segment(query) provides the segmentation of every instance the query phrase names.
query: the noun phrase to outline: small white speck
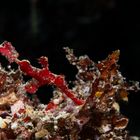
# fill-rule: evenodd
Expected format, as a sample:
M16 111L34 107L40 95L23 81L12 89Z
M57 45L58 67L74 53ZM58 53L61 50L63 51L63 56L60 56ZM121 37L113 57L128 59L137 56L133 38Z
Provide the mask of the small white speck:
M17 122L13 122L15 123L12 123L11 128L12 129L16 129L18 125Z
M54 104L59 104L60 100L59 102L59 99L55 99L53 100Z
M54 125L54 129L57 130L58 128L58 126L56 125Z
M10 69L11 69L11 65L8 65L7 68Z

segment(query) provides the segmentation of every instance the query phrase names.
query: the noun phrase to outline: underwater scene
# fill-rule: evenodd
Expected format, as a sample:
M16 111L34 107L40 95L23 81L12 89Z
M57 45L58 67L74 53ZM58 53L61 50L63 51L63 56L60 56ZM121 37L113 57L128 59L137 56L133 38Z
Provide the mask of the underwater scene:
M139 109L140 103L140 89L139 85L140 77L140 46L139 34L140 30L139 15L140 12L138 0L134 1L98 0L87 1L73 0L28 0L20 1L16 0L10 1L5 0L0 2L1 6L0 13L0 140L140 140L140 113Z

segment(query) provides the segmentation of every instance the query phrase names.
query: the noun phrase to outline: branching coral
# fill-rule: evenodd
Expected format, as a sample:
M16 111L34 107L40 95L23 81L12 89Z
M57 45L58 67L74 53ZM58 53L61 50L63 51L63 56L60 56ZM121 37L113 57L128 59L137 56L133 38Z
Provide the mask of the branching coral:
M118 70L118 66L117 64L120 54L119 50L115 51L104 60L97 63L93 62L88 56L84 56L76 57L71 49L67 48L64 48L67 54L66 56L70 63L76 66L78 70L73 88L69 89L67 82L65 80L64 76L55 74L50 71L47 57L40 57L38 61L41 64L42 68L37 68L31 65L28 60L19 60L19 55L13 46L8 42L4 42L0 47L0 53L7 58L10 63L15 63L19 66L19 70L12 70L6 71L1 65L0 72L0 135L1 139L9 139L9 137L13 139L33 139L56 140L109 140L125 140L130 138L126 129L129 119L120 113L119 102L121 100L128 101L128 90L139 90L139 86L138 82L128 83ZM40 86L47 85L45 84L55 85L54 96L47 105L41 104L34 93L37 91ZM27 75L31 77L30 81L25 82L22 75ZM33 97L30 100L27 93L31 93ZM8 134L7 131L9 131L11 135Z

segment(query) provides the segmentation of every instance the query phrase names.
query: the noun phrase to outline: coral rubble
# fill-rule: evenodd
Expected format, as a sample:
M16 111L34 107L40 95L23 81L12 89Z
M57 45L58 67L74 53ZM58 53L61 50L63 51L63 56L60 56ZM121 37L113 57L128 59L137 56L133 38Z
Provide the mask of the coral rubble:
M88 56L84 56L76 57L71 49L67 48L64 48L67 54L66 56L71 64L77 67L78 71L75 82L73 81L74 85L71 90L63 75L56 75L49 70L48 57L40 57L38 60L42 68L37 68L31 65L28 60L20 60L18 52L15 49L9 42L5 42L0 45L0 53L8 59L9 63L15 63L19 66L17 70L10 69L6 71L1 64L0 67L0 140L5 140L9 139L16 140L32 140L36 139L49 140L125 140L130 139L129 134L126 128L129 121L127 117L120 113L119 100L128 101L128 91L133 90L139 90L139 86L138 82L128 83L118 70L118 62L120 51L116 50L105 59L96 63L91 60ZM53 97L48 104L42 104L35 94L39 87L47 84L55 86ZM25 81L23 77L27 75L31 78L29 81ZM28 94L32 96L29 98Z

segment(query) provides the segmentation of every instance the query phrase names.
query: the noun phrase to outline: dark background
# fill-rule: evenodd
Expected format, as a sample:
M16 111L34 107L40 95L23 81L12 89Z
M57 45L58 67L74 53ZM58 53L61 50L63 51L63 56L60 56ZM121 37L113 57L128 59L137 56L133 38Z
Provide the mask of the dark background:
M20 58L26 58L30 60L33 64L37 66L36 58L37 58L43 55L48 56L50 65L50 69L55 73L59 74L61 73L65 74L67 80L73 80L76 72L73 66L69 65L69 64L65 58L65 54L62 48L68 46L74 49L77 55L82 55L86 54L95 61L102 60L110 53L114 50L119 49L121 50L121 54L119 64L121 65L120 70L124 76L131 80L140 80L140 60L140 24L139 20L140 16L140 10L138 1L133 0L133 1L101 0L5 0L0 2L0 41L1 43L5 40L12 42L12 43L20 54ZM140 113L139 109L140 105L140 92L130 94L129 103L122 105L122 112L130 118L130 122L128 128L132 135L140 135ZM48 97L50 96L47 92L52 91L51 87L43 87L37 93L40 98L43 102L48 101ZM4 61L2 57L0 61Z

